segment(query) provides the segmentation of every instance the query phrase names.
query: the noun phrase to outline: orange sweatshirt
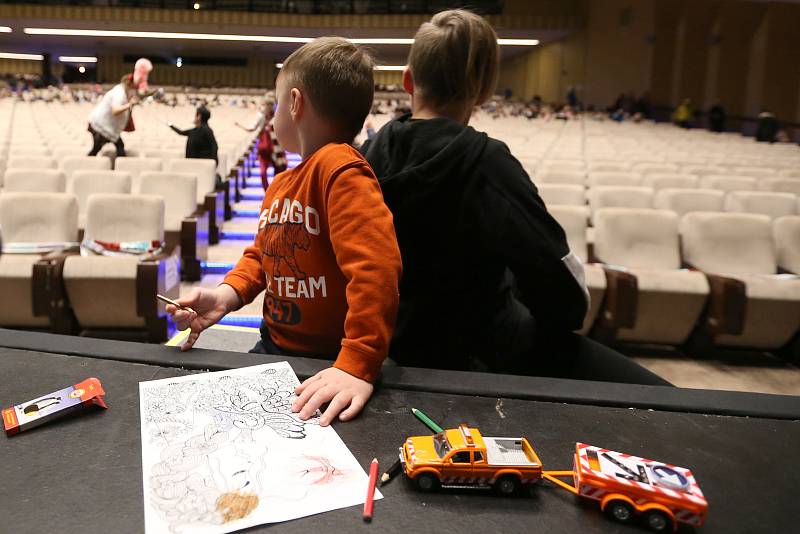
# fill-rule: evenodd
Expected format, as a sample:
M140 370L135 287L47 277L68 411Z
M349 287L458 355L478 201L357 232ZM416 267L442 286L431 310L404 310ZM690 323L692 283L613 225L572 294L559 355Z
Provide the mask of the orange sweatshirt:
M368 382L375 379L387 354L398 307L398 286L402 266L391 214L384 202L378 182L370 166L356 150L346 144L327 144L294 168L278 175L265 194L254 244L246 249L236 266L222 281L234 289L244 303L249 303L266 288L263 313L273 342L278 346L294 353L322 356L338 354L334 366Z

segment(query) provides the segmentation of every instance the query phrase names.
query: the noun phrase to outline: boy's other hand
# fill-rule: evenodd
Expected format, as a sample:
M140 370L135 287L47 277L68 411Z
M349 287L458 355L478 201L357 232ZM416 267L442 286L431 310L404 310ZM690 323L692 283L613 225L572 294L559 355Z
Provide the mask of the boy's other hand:
M222 285L215 289L195 288L186 296L175 300L178 304L191 308L191 311L167 304L165 308L167 313L171 314L177 328L182 331L190 327L191 331L181 348L182 351L187 351L193 346L202 331L216 323L229 311L234 308L231 296L238 302L238 297L231 287L226 285Z
M299 412L300 419L305 420L311 417L324 403L329 402L328 406L319 421L321 426L328 426L338 414L340 421L349 420L359 413L371 395L374 389L372 384L336 368L332 367L322 371L311 377L295 388L295 394L299 395L292 405L292 412Z

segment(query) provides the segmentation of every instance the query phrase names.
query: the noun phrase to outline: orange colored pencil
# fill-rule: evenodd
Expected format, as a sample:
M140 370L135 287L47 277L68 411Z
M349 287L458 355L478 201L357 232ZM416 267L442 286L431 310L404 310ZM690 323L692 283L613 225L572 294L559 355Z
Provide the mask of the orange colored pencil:
M376 487L378 475L378 462L377 458L374 458L371 463L369 475L368 490L363 512L363 519L368 522L372 520L374 504L374 495Z

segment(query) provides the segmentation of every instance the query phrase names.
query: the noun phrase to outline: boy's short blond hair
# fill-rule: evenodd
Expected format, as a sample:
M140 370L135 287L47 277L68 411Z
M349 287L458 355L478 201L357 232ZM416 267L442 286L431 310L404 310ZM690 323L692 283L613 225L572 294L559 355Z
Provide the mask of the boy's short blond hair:
M425 100L437 107L453 102L467 102L473 105L481 104L491 97L497 84L499 65L499 52L496 33L488 22L478 15L469 11L456 9L443 11L433 16L430 21L422 24L417 32L409 54L408 64L413 76L415 86Z
M305 93L316 110L324 117L334 122L343 132L343 141L349 142L359 133L366 117L371 109L374 95L373 60L366 51L343 38L337 37L321 37L303 46L290 55L284 62L281 73L291 87L296 87Z

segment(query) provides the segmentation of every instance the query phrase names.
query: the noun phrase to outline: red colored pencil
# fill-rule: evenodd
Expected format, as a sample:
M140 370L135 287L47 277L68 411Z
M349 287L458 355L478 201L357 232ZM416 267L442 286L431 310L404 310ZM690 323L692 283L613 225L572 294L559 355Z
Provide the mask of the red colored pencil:
M378 462L377 458L374 458L371 463L369 475L368 490L363 512L363 519L368 522L372 520L374 504L374 495L376 487L378 475Z

